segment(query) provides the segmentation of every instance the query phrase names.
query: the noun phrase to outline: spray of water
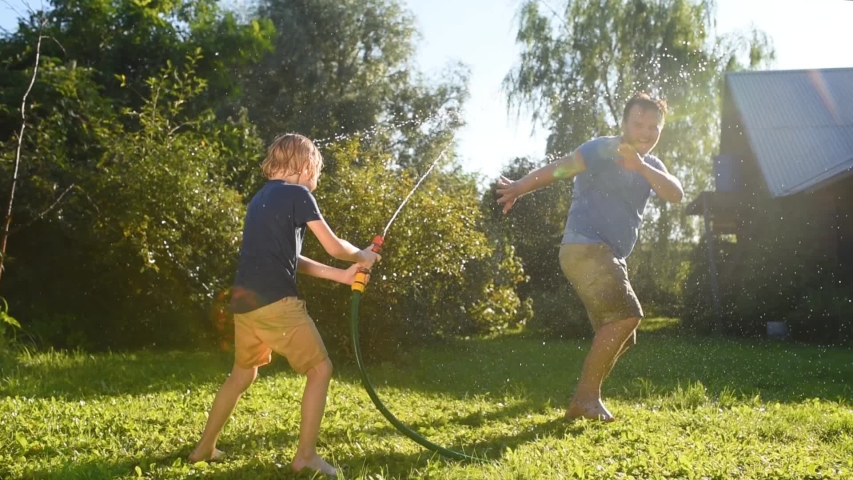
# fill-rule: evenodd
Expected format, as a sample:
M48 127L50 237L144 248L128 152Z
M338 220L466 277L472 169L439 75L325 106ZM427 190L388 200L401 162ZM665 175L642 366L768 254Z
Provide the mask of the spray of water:
M405 198L389 221L384 230L382 236L385 237L390 227L402 209L417 189L438 163L439 160L444 156L447 149L452 142L452 138L434 161L427 171L421 177L413 188Z
M432 120L445 119L455 119L456 114L442 111L420 118L416 117L397 122L390 122L386 124L376 124L365 130L349 133L335 135L331 137L312 140L314 144L320 147L346 140L354 136L358 135L368 140L383 130L392 129L398 129L402 126L416 124L420 127ZM428 169L405 198L389 221L384 230L382 236L384 237L402 209L421 184L436 166L441 158L443 158L453 139L452 138L436 158Z
M369 140L383 132L398 130L405 126L414 125L417 129L428 123L437 120L441 120L458 121L458 112L439 111L422 117L416 115L411 118L400 120L391 120L378 123L366 129L354 132L337 134L329 137L321 138L312 140L315 145L319 147L323 147L343 141L344 141L356 136Z

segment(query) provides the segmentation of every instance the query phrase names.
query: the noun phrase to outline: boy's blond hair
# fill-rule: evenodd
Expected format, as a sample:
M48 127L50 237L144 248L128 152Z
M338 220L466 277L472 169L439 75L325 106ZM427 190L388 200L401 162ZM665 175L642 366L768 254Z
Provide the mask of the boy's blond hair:
M300 173L305 169L310 177L319 173L323 166L323 158L320 152L311 140L301 134L289 133L277 136L268 149L267 155L261 165L264 176L270 178L281 173L287 174Z

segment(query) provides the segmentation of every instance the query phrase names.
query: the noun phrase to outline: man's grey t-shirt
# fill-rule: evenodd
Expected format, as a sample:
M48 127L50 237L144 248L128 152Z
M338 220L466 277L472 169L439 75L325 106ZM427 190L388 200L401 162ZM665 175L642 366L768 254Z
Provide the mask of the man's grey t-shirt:
M616 257L627 258L635 246L647 202L652 192L651 186L641 173L629 171L615 161L620 158L617 153L620 137L599 137L580 145L579 150L587 169L575 177L571 206L568 215L562 243L604 243L611 247ZM648 153L642 161L655 169L666 172L666 168L658 158Z
M308 222L322 218L315 199L306 187L271 179L250 201L245 218L239 264L230 307L233 313L246 313L286 297L297 296L297 266Z

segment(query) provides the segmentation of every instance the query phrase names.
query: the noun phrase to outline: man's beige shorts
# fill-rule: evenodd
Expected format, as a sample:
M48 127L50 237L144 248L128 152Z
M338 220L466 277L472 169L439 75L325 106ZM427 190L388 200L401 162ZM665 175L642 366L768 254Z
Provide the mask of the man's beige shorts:
M643 318L643 312L637 297L628 279L627 266L624 260L615 257L610 247L601 243L580 244L575 242L561 245L559 257L561 269L582 301L586 309L594 331L611 322L632 318Z
M235 335L235 363L242 368L252 368L268 364L271 360L271 355L273 351L286 358L293 369L299 373L304 373L320 363L329 356L314 322L307 313L305 302L295 297L287 297L273 303L247 313L234 315Z

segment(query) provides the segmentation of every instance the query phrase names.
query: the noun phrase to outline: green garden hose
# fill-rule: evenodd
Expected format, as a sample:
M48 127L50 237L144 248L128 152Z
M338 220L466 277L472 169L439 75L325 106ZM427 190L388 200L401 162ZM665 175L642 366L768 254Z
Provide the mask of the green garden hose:
M361 295L367 283L367 272L363 271L358 274L352 286L351 315L351 336L362 383L370 398L380 412L397 430L418 444L428 449L446 457L459 460L481 461L478 458L434 444L410 428L394 416L381 401L372 385L365 369L361 354L359 338L359 311ZM380 236L376 236L373 243L373 252L379 253L384 239Z

